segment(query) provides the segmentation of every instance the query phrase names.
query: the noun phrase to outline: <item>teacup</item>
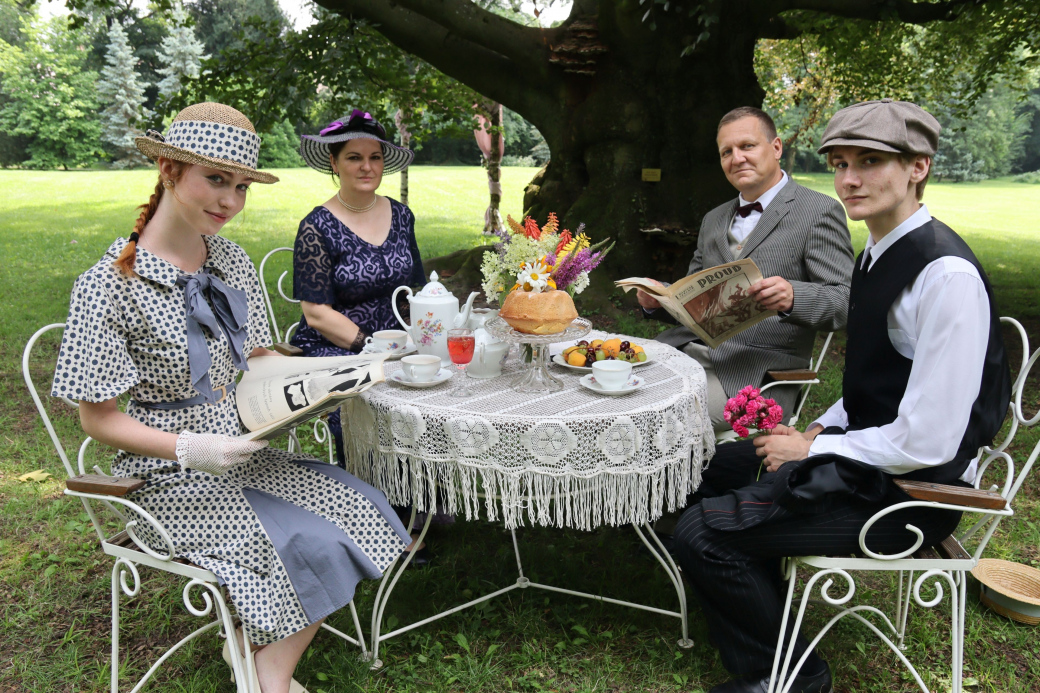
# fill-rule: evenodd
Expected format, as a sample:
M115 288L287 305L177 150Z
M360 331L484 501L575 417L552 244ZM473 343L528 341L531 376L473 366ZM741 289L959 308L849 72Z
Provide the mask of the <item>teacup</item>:
M410 355L401 359L403 373L406 380L413 382L430 382L435 378L441 367L441 362L439 357L435 355Z
M375 332L365 340L366 345L373 351L380 352L395 352L404 349L407 343L407 333L401 330L383 330Z
M632 364L626 361L612 360L595 361L592 366L593 375L597 383L605 390L614 391L622 389L629 380L632 370Z

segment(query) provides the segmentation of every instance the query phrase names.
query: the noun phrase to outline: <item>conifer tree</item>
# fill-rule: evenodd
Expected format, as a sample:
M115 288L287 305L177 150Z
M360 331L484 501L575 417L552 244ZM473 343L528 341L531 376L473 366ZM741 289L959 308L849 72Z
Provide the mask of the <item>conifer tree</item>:
M163 39L158 57L163 66L158 72L165 77L158 83L159 95L167 98L178 93L181 89L185 80L195 79L199 78L201 61L207 59L209 55L203 55L204 45L198 39L188 21L188 15L179 1L172 11L172 27L169 35Z
M143 134L139 126L151 114L143 106L146 99L144 92L145 85L141 83L135 69L137 61L129 44L126 33L120 22L113 21L108 33L109 39L105 60L106 64L101 73L101 78L98 83L98 94L106 105L102 113L102 140L115 149L114 166L119 168L147 164L148 160L135 147L134 138Z

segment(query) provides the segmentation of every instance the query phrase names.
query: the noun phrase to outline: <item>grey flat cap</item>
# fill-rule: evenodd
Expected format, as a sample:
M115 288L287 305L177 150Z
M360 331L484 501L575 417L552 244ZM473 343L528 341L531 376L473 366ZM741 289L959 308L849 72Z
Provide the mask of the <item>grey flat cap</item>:
M855 146L884 151L933 156L937 149L941 125L933 116L914 103L887 99L863 102L842 109L831 118L824 132L818 153L823 154L833 146Z

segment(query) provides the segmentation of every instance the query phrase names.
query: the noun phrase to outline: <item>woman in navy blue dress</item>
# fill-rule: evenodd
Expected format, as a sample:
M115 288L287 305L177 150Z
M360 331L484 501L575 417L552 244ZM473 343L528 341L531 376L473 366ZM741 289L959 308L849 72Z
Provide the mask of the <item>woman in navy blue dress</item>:
M376 193L384 175L400 171L412 161L413 152L389 142L385 130L370 114L355 110L347 120L333 122L316 136L305 135L301 140L301 153L310 167L338 178L340 190L301 221L294 247L294 297L301 301L303 317L290 343L302 349L306 357L357 354L365 344L365 338L378 330L399 328L390 303L393 291L401 285L416 286L424 284L424 273L415 237L414 216L406 205ZM340 466L345 465L339 412L328 417Z

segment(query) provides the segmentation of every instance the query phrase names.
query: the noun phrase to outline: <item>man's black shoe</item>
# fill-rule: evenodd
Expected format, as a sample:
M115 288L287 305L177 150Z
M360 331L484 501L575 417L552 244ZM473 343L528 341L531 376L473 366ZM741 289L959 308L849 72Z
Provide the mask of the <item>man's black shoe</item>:
M746 676L731 680L710 689L709 693L767 693L769 686L769 673L762 676ZM833 693L833 683L831 673L828 665L824 662L824 671L812 676L797 676L789 693Z
M674 536L671 534L660 532L653 530L657 538L663 546L666 551L671 555L673 559L677 560L677 558L674 546ZM657 548L656 543L652 538L649 540L651 546L655 553Z

